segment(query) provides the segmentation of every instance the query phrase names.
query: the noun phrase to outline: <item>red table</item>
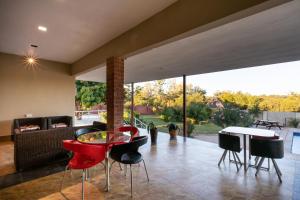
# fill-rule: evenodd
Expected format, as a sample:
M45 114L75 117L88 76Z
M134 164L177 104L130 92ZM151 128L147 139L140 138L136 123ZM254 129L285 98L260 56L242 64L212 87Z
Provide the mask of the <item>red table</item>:
M105 162L106 170L106 190L109 191L110 182L110 178L109 176L110 172L109 159L109 151L112 145L115 145L124 143L129 142L131 137L130 132L109 131L95 131L97 132L92 132L85 134L81 135L76 139L80 142L83 143L99 145L104 145L106 148Z

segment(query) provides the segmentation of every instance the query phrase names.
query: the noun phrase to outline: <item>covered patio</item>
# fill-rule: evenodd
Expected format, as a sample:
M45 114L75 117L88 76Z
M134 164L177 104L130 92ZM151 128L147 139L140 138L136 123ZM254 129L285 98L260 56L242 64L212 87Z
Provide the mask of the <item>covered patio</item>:
M235 165L228 162L228 158L218 168L218 162L224 150L219 148L218 144L187 138L186 95L186 83L189 75L214 72L300 60L300 21L300 2L285 0L263 0L247 1L233 0L229 2L221 1L171 0L163 2L158 0L153 3L144 4L140 2L105 3L94 1L88 5L82 2L52 1L42 4L30 1L28 5L22 2L16 6L7 1L0 5L3 9L2 27L8 27L1 38L0 52L0 92L3 97L0 101L0 140L5 151L13 153L14 142L10 140L14 135L14 119L21 118L41 117L49 122L54 115L74 116L74 80L107 82L107 130L111 131L123 125L124 97L124 84L131 84L132 88L138 82L178 77L182 77L183 93L183 137L179 136L176 141L170 141L167 134L159 132L157 145L151 145L150 141L140 149L148 168L150 181L148 184L143 168L137 164L133 168L133 199L300 199L300 168L299 158L290 154L289 145L292 137L290 133L280 136L285 138L285 157L277 161L283 175L281 184L278 180L274 168L269 171L262 171L255 177L255 168L250 168L245 172L241 170L237 172ZM65 164L16 172L12 166L2 171L5 176L0 176L0 200L26 199L79 199L81 195L81 171L73 170L72 174L68 173L60 193L60 185ZM86 199L130 199L130 179L118 165L114 165L111 172L111 191L105 191L105 171L103 165L99 164L91 170L91 179L85 182ZM49 32L42 36L31 30L31 25L41 23L37 20L45 11L44 22L49 24ZM31 65L34 60L23 53L30 46L31 51L39 51L38 65ZM14 13L21 19L26 19L19 29L12 21L16 18L10 14ZM41 8L37 14L29 15L25 13L31 10L30 5L35 8ZM70 121L67 134L75 133L78 127L73 127ZM14 154L0 159L12 162ZM55 132L51 124L47 123L49 130ZM145 130L140 130L140 135L148 135ZM47 32L47 28L38 26L40 30ZM24 41L17 42L16 38L23 38L24 31ZM21 60L31 64L25 67ZM134 98L130 108L133 112ZM100 11L95 8L106 7Z

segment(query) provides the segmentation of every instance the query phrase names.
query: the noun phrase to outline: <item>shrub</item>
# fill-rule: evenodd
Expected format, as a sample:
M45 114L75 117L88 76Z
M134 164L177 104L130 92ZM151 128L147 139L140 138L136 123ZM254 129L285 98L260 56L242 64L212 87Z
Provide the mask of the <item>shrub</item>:
M161 113L160 117L163 121L168 122L172 121L174 122L178 122L182 121L183 114L182 113L182 109L178 107L167 107L163 109Z
M192 103L188 106L187 111L187 116L190 118L194 119L194 123L197 124L201 121L207 120L211 116L211 112L212 112L210 108L205 104L199 103Z
M238 108L231 105L231 106L226 105L224 108L219 110L214 113L213 118L214 122L218 125L223 127L232 126L239 126L246 127L250 126L253 122L253 119L248 112L241 110Z
M296 128L297 128L300 122L300 120L296 119L291 119L289 122L289 126Z

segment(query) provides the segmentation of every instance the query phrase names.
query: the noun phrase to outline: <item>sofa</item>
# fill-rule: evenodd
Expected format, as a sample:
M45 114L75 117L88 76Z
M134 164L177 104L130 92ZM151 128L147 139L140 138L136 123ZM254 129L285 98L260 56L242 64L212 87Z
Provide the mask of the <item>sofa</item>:
M56 116L52 117L34 118L29 118L15 119L13 123L14 151L15 166L17 171L21 171L59 161L66 160L69 158L68 153L63 147L62 141L68 139L74 139L74 133L78 128L72 127L72 117L68 116ZM35 125L40 126L40 128L36 130L25 130L27 129L21 131L21 127L28 126ZM62 123L66 123L68 127L53 128L51 125L55 123L57 124Z

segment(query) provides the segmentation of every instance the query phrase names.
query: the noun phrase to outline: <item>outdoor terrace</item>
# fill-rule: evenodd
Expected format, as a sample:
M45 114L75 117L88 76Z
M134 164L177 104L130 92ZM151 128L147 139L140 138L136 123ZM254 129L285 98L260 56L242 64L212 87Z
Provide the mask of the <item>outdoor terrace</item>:
M158 144L155 146L151 146L149 141L141 150L144 156L147 166L151 182L147 183L146 175L142 166L135 166L133 170L134 179L133 180L134 199L241 199L286 199L299 198L299 192L297 196L297 184L299 184L299 172L296 172L298 161L292 156L285 156L283 160L278 160L278 164L283 174L283 181L281 185L277 178L274 168L272 167L270 172L265 171L261 171L256 179L255 174L255 168L249 168L246 174L241 169L237 174L235 164L224 163L218 168L217 163L222 154L223 150L216 144L188 138L185 143L182 137L178 137L177 141L169 141L169 137L167 134L159 133L158 138ZM59 172L54 174L0 190L0 199L46 199L79 199L81 195L81 181L80 177L81 171L74 171L72 177L68 174L65 179L62 193L59 193L59 189L62 178L63 172ZM119 168L117 164L113 166L111 177L111 190L105 193L105 175L103 167L100 163L93 169L90 182L85 184L86 188L85 190L87 199L130 199L130 182L129 173L126 178L123 173Z

